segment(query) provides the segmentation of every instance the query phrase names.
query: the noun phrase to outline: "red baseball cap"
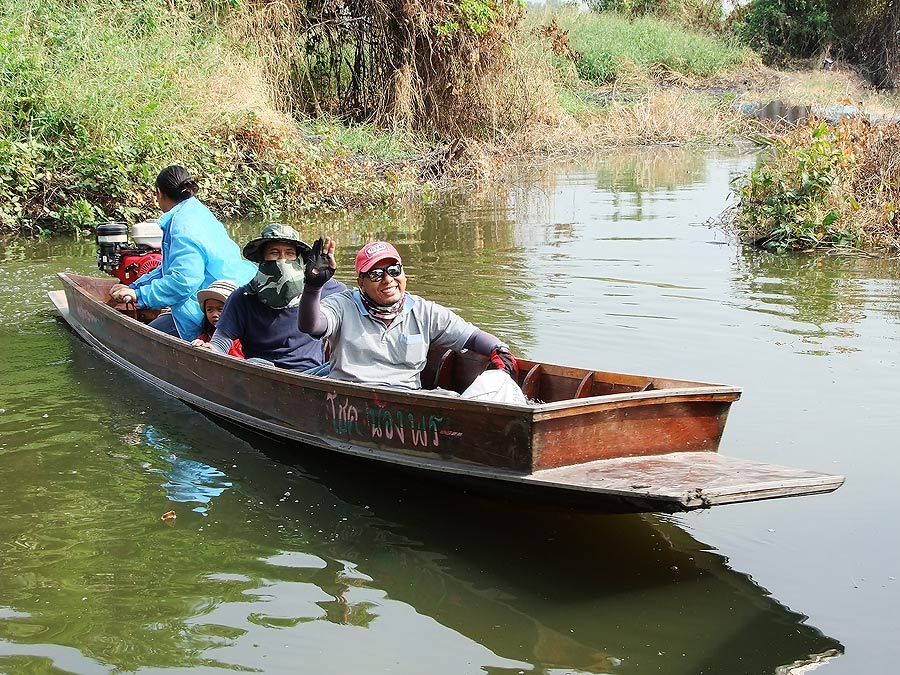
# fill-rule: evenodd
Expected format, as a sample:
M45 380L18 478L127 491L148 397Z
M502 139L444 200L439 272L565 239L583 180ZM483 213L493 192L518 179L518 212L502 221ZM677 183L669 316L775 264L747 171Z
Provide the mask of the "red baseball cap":
M368 243L360 249L356 257L355 266L357 276L372 269L375 265L384 260L391 260L399 263L403 261L394 246L389 243L381 241L377 241Z

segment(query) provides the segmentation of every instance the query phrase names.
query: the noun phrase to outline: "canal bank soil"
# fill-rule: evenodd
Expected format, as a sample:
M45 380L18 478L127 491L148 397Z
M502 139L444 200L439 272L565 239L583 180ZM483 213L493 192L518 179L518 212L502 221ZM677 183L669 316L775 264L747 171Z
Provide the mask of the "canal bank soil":
M736 107L743 112L761 118L765 116L755 114L754 104L762 108L778 103L786 109L794 108L806 109L814 113L836 110L845 115L864 115L875 121L900 121L900 95L896 92L875 90L867 81L850 68L842 64L818 61L805 63L788 70L775 70L761 66L736 73L720 75L694 86L688 83L689 87L734 101ZM778 119L777 111L768 119ZM796 120L784 119L790 123Z
M516 133L500 134L492 141L456 140L432 155L434 162L427 165L419 175L431 183L504 179L507 165L576 159L606 152L611 148L656 145L718 146L751 143L762 135L787 131L810 114L833 122L843 116L861 115L872 121L900 120L900 93L874 90L865 80L847 66L836 62L825 69L819 61L800 63L788 69L774 69L753 61L743 68L709 78L691 78L669 70L657 70L652 77L634 75L603 86L570 91L577 103L567 102L565 109L555 100L535 112L533 119Z

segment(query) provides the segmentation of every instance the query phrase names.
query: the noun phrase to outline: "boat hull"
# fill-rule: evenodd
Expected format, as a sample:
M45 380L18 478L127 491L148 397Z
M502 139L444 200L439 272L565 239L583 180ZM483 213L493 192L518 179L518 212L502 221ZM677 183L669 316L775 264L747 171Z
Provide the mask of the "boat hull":
M741 394L736 388L656 379L658 390L642 392L624 391L527 406L467 401L434 393L346 383L248 362L200 349L155 330L99 300L108 284L105 279L59 274L65 292L50 293L60 315L98 353L143 380L198 409L265 434L349 455L486 486L493 485L578 501L615 502L628 511L681 511L725 503L834 490L843 478L767 465L768 474L753 478L760 487L757 494L744 480L727 481L734 462L716 454L730 405ZM543 364L546 393L564 385L565 368ZM621 384L594 385L592 391L630 389L629 382L648 378L622 375ZM456 369L478 371L476 363Z

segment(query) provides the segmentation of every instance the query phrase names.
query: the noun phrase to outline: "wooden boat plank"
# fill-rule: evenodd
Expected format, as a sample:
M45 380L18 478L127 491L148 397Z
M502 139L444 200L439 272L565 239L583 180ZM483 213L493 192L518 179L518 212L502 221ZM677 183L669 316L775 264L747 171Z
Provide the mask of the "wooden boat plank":
M845 477L710 453L685 452L653 456L617 458L592 461L587 463L533 472L530 479L537 483L549 483L581 490L599 490L643 495L649 498L675 501L688 508L833 491L844 482Z
M539 362L522 358L518 360L522 377L536 364L542 365L546 376L559 376L579 381L589 373L593 373L596 383L602 383L606 386L612 384L628 388L632 391L636 391L646 386L651 381L655 388L662 388L669 389L698 386L705 387L714 387L727 386L719 384L668 378L638 374L621 373Z
M268 434L353 456L465 481L469 479L522 488L534 495L551 493L597 501L617 498L632 510L684 511L728 503L831 491L840 486L842 477L724 457L715 453L730 403L740 397L740 388L652 377L655 384L672 388L641 393L632 390L531 406L486 403L449 398L435 394L340 382L249 363L195 348L157 332L98 301L110 282L60 273L65 289L48 294L62 317L96 352L138 377L196 408ZM341 424L331 408L336 397L367 417L369 409L404 411L443 420L429 437L429 443L400 443L360 417L359 425ZM605 377L601 372L544 364L551 378L571 377L573 393L587 373ZM483 367L465 353L453 377L458 386ZM610 374L609 382L643 383L648 377Z

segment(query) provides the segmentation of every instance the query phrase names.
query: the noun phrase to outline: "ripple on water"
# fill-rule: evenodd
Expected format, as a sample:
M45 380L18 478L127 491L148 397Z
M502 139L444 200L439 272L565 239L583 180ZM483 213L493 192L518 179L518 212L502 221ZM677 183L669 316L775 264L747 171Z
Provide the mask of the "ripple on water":
M495 670L598 673L639 667L660 672L774 672L814 652L847 650L861 670L884 671L883 634L896 607L889 582L846 588L841 569L882 581L897 548L880 526L896 500L892 490L900 284L897 265L761 254L718 242L716 232L696 226L725 205L730 172L753 167L753 157L712 162L694 152L673 159L638 153L623 163L605 158L599 169L554 171L542 189L467 195L430 219L387 214L374 226L364 218L348 226L354 246L375 230L407 248L412 292L457 308L471 321L507 340L525 357L621 371L733 383L747 388L726 430L726 453L851 474L841 492L803 500L782 500L672 519L571 519L536 508L478 502L469 495L414 494L410 482L387 483L341 469L313 470L314 480L287 475L289 451L243 440L105 365L52 320L45 291L58 286L51 272L68 267L91 273L94 267L90 245L6 258L0 266L0 408L0 481L3 603L17 614L0 618L0 654L24 655L28 663L0 661L0 669L47 669L47 659L68 672L129 672L191 668L322 672L388 672L468 673ZM174 457L198 463L202 502L172 502L173 494L196 498L195 483L168 480ZM151 443L141 431L154 424L162 437ZM340 251L349 266L355 252L350 244ZM174 522L159 519L170 507L178 513Z

